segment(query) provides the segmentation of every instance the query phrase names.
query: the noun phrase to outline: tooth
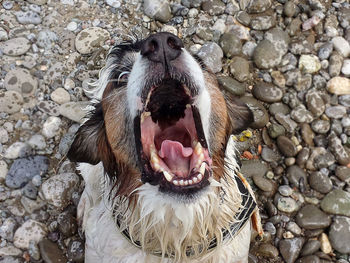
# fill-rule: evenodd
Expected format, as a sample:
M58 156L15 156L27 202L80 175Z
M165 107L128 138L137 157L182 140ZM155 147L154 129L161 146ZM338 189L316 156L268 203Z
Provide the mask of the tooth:
M186 186L189 184L188 180L185 180L184 182L184 186L185 184Z
M167 171L163 171L163 174L167 181L171 182L173 178L173 176L169 173Z
M141 122L142 124L146 117L147 117L151 116L151 112L143 112L141 115Z
M195 148L198 142L197 140L193 140L192 143L192 148Z
M157 156L156 155L152 155L151 160L152 163L155 164L159 164L159 160Z
M195 152L198 156L199 155L202 153L202 150L203 152L202 147L201 145L198 141L195 147Z
M184 180L180 180L179 183L179 184L183 186L184 184Z
M188 182L190 185L194 183L193 182L192 180L188 180Z
M174 185L178 185L180 183L176 180L174 180L172 181Z
M186 108L191 108L191 105L190 104L186 104Z
M200 160L204 160L204 153L202 151L199 156Z
M200 182L203 178L203 175L202 174L198 174L197 177Z
M203 162L200 167L200 170L199 171L201 175L204 175L205 171L206 164L204 163L206 162Z
M198 178L197 177L193 177L193 179L192 179L194 183L197 183L198 182Z
M157 163L153 163L153 166L156 171L159 171L160 169L160 165Z

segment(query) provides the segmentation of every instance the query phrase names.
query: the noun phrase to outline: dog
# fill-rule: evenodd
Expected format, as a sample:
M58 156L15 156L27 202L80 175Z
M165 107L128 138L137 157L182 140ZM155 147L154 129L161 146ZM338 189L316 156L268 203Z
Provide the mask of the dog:
M78 168L85 181L85 187L78 206L78 217L81 221L86 238L85 253L85 262L121 262L125 263L144 262L231 262L236 263L247 262L252 226L261 234L261 230L257 206L252 190L239 172L234 143L231 134L238 133L247 128L253 117L251 110L237 99L220 91L215 75L198 59L185 50L183 42L173 34L162 32L151 35L145 39L117 45L111 49L94 93L96 102L93 110L77 132L68 154L69 160L80 163Z

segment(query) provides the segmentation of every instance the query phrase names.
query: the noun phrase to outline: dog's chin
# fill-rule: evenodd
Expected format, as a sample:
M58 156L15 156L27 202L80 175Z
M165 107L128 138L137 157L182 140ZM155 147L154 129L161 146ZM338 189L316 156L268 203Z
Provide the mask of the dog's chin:
M198 109L194 104L195 99L191 94L190 89L181 81L169 78L165 78L160 82L149 87L149 91L143 99L143 111L138 114L134 121L134 126L136 146L140 165L142 182L154 185L159 185L159 191L173 195L182 196L187 198L193 196L198 193L209 185L209 179L212 173L212 161L209 154L208 145L205 137L200 114Z

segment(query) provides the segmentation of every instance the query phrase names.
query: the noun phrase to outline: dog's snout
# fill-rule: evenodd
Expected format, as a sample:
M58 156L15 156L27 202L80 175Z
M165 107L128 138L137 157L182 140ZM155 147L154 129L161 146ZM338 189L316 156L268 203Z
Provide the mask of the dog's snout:
M181 54L181 48L183 48L183 42L176 36L170 33L165 32L161 32L152 35L146 39L142 45L141 50L141 55L145 56L151 61L166 64L175 59Z

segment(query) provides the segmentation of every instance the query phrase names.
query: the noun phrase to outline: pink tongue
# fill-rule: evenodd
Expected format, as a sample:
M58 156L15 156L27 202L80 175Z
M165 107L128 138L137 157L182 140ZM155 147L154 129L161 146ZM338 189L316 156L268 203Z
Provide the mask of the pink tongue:
M189 173L190 159L191 156L194 150L190 147L183 147L183 146L179 141L164 140L161 145L161 148L159 152L159 156L162 158L173 173L180 177L187 177Z

